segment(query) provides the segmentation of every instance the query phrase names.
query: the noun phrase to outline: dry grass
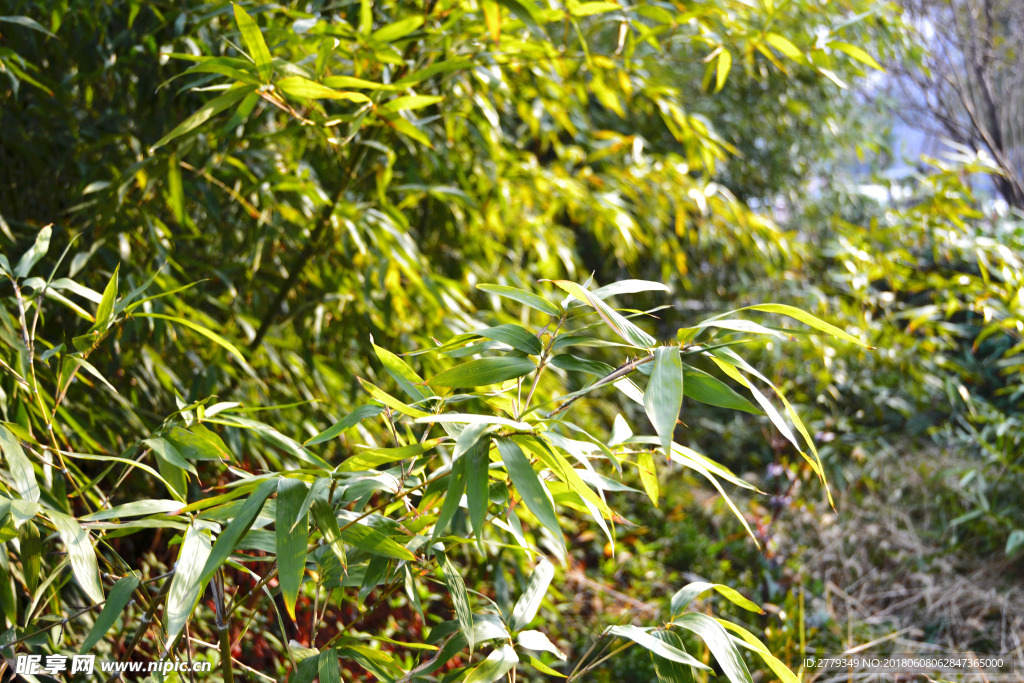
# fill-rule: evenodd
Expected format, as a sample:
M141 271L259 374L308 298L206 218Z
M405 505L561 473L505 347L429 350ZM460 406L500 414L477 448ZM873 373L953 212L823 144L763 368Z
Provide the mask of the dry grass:
M906 450L903 454L881 453L872 459L870 479L877 484L873 491L847 493L839 502L838 515L782 515L773 534L783 555L801 550L808 558L803 564L804 582L820 581L825 594L808 600L808 613L828 612L832 632L819 634L842 650L878 653L1014 653L1017 663L1016 673L989 675L977 671L963 679L1024 681L1024 575L1020 562L1014 565L1001 558L981 558L950 554L946 527L937 517L933 496L939 487L958 487L954 474L964 464L946 452ZM834 680L897 680L896 675L855 674L851 677L845 672ZM826 683L829 673L805 678Z

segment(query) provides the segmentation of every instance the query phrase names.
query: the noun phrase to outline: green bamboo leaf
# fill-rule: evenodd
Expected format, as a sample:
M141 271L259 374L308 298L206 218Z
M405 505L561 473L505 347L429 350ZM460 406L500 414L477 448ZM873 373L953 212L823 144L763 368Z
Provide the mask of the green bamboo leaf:
M430 385L450 388L483 386L502 382L524 376L535 370L536 366L530 359L521 357L509 356L485 358L471 361L447 370L428 380Z
M390 559L379 555L374 555L370 559L360 587L357 600L359 604L363 604L370 593L380 582L386 578L390 565Z
M179 137L187 134L204 123L215 115L230 107L243 98L256 91L257 86L237 84L220 96L206 103L203 107L187 118L150 148L151 153L158 148Z
M538 338L520 325L512 324L506 324L477 331L475 332L482 337L501 342L530 355L539 355L542 350L541 342Z
M86 595L95 603L102 603L104 599L98 568L96 554L88 533L82 528L74 518L59 512L51 510L46 510L46 514L53 523L67 549L68 554L74 575Z
M112 627L130 600L133 593L140 583L139 576L134 572L117 581L109 592L105 605L96 619L92 628L83 642L79 652L84 655L97 643L103 638Z
M812 315L800 309L788 305L772 303L767 303L745 307L716 316L704 322L712 321L729 315L747 310L754 310L781 314L795 319L823 332L868 349L874 348L840 329L823 321Z
M246 364L244 357L236 347L221 336L198 324L188 320L178 317L152 313L134 313L135 317L153 318L166 320L172 322L185 326L210 339L224 348L244 364Z
M440 96L432 96L414 95L399 97L386 103L382 108L387 111L396 112L406 110L411 110L423 108L437 103L445 99Z
M434 448L440 441L435 439L420 443L416 443L401 447L381 449L376 449L355 454L344 461L341 465L336 468L336 472L357 472L371 470L380 465L396 462L419 455Z
M655 358L653 370L644 397L644 407L660 439L664 454L669 454L675 428L681 408L684 392L684 381L681 361L678 347L673 345L655 348Z
M430 415L416 419L415 422L421 424L430 424L434 423L471 425L476 427L499 426L509 427L513 429L528 431L534 428L528 423L520 422L497 416L460 413L443 413L438 415Z
M375 417L384 411L383 407L371 404L367 404L357 408L350 414L323 432L305 442L304 446L316 445L331 440L368 417Z
M275 88L287 95L303 99L328 99L367 103L371 101L367 96L357 92L335 90L319 83L297 76L292 76L278 80L275 84Z
M488 474L490 442L489 437L477 441L466 452L464 457L466 474L466 489L468 512L473 529L479 542L482 541L483 528L489 501L489 478Z
M502 460L517 491L529 509L545 527L551 531L556 541L564 544L563 535L556 516L552 502L532 466L517 443L507 438L499 438L495 440Z
M669 287L661 283L642 280L631 279L617 282L601 287L593 291L592 295L602 300L614 296L641 292L654 291L670 292Z
M373 554L400 560L407 560L411 561L416 559L414 554L388 537L366 525L356 523L341 531L341 535L345 542L355 547Z
M17 15L15 16L0 16L0 22L4 22L16 24L48 35L52 37L57 37L53 33L46 29L37 22L29 17Z
M341 564L343 568L347 568L348 563L343 540L333 508L326 498L318 497L312 501L310 512L315 524Z
M5 426L0 426L0 448L7 459L8 466L16 489L26 501L38 502L40 495L40 491L36 481L34 469L17 438Z
M685 652L653 636L645 630L631 625L622 625L620 626L613 626L608 629L609 634L629 639L650 651L666 659L710 672L713 670Z
M551 642L547 635L540 631L534 630L522 631L517 635L516 640L517 645L524 648L536 651L544 651L552 653L559 659L563 661L567 660L566 655L556 646Z
M640 479L644 488L655 507L659 508L659 502L660 492L656 469L651 451L642 451L638 456L638 466Z
M38 584L41 567L41 540L38 527L30 520L23 524L20 530L20 542L23 573L29 595L34 593Z
M183 502L183 506L187 500L188 494L188 475L185 470L171 463L165 459L157 457L156 459L162 482L167 486L167 493Z
M165 646L169 648L176 642L203 591L209 577L204 575L204 568L208 565L212 550L208 533L199 530L193 525L189 525L183 538L168 594L164 620L164 625L167 636ZM208 575L214 574L212 569Z
M684 395L705 404L761 415L765 414L742 396L727 385L711 375L683 363L684 384L683 382Z
M247 498L238 511L236 516L218 537L200 574L200 583L205 584L219 567L225 562L255 521L267 498L277 490L278 483L276 477L263 481L253 493Z
M409 396L416 402L429 398L432 394L424 385L424 380L404 361L393 353L374 344L373 347L378 358L388 373Z
M465 474L467 458L463 457L453 461L447 491L432 533L432 538L436 538L442 535L459 508L462 495L466 485L466 478Z
M521 661L535 668L542 673L552 676L563 678L567 678L566 675L558 672L546 665L540 660L525 653L518 653L521 659Z
M828 45L829 48L843 52L854 59L863 63L876 70L884 72L884 68L869 54L861 48L850 44L832 41Z
M423 16L413 16L398 21L387 24L381 28L373 32L370 37L371 40L386 43L394 41L404 37L416 30L423 25L425 20Z
M168 441L162 438L156 437L155 438L147 439L142 442L147 446L160 458L174 466L198 476L196 469L191 463L184 459L174 446Z
M666 658L654 653L650 652L656 675L661 683L697 683L692 670L685 664ZM651 636L682 652L687 652L679 635L671 631L656 631L650 632Z
M302 517L308 513L314 501L321 499L326 499L332 480L330 477L322 477L315 480L310 487L305 499L297 512L296 518L292 522L292 526L296 525L300 522Z
M308 527L308 515L299 513L307 492L307 485L299 479L281 477L278 481L278 490L276 510L276 554L278 565L278 575L285 607L294 622L295 619L295 605L304 575L309 532Z
M184 504L180 501L151 499L149 500L136 501L108 509L99 511L80 517L80 521L99 521L111 519L158 514L181 510Z
M724 628L715 620L703 614L693 613L687 613L673 620L674 624L695 633L702 638L715 657L726 676L733 683L752 683L751 677L742 656Z
M561 312L558 306L539 296L521 289L507 286L492 284L478 284L477 288L489 293L502 297L511 299L543 313L553 316L559 316Z
M538 455L555 475L566 484L585 501L597 508L603 518L611 518L612 514L605 501L592 491L580 475L585 470L577 470L556 450L550 447L549 443L539 438L518 436L513 438ZM563 444L569 441L564 439Z
M559 354L551 358L550 364L558 368L568 371L581 372L599 377L605 377L614 371L613 367L603 362L584 359L575 356L571 354Z
M474 669L470 673L463 683L492 683L504 677L512 667L519 663L519 659L511 645L505 644L492 651L488 657Z
M536 566L531 576L526 589L514 606L509 622L510 631L516 632L522 630L534 619L554 575L554 566L546 559L540 561Z
M27 276L38 261L44 257L48 251L52 232L51 226L46 226L39 231L33 244L22 256L15 267L13 273L16 278L23 278Z
M445 553L435 549L435 554L441 568L456 614L461 630L467 641L470 654L472 654L475 644L474 621L465 584L457 569L450 561Z
M114 306L118 291L118 281L119 263L105 288L95 316L95 323L92 328L94 330L104 329L113 312Z
M214 460L221 461L229 459L229 451L218 435L201 424L195 423L188 429L174 427L165 437L183 457L189 460Z
M415 418L429 415L429 413L420 409L409 406L365 380L357 376L360 386L369 393L371 397L389 407L401 413Z
M595 296L576 283L569 281L555 280L554 283L582 303L592 306L607 325L626 342L635 347L649 349L656 345L656 340L624 317Z
M318 674L320 683L341 683L338 652L335 648L331 648L319 654L318 665Z
M746 610L763 614L763 610L755 603L746 598L733 588L720 584L715 584L704 582L693 582L683 587L673 595L670 605L671 613L673 617L682 613L697 596L713 589L734 604Z
M254 62L259 73L264 82L269 82L272 72L272 59L261 31L255 21L237 2L234 6L234 15L244 44Z
M723 627L736 633L742 638L748 648L758 653L769 667L783 683L800 683L800 679L780 660L772 655L765 644L748 631L737 624L721 619L715 619Z

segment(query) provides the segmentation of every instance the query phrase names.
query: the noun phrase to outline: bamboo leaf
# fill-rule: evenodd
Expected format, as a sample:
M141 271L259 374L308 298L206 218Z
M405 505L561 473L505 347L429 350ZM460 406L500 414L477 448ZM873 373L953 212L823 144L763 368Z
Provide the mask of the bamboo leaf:
M14 480L14 486L25 500L36 502L40 499L40 491L36 481L34 469L17 438L5 426L0 426L0 446L7 460L8 467Z
M545 527L551 531L557 541L564 544L563 537L552 503L532 466L518 444L507 438L499 438L495 440L502 460L517 491L529 509Z
M292 76L278 80L275 84L276 88L287 95L303 99L328 99L367 103L371 101L366 95L357 92L339 91L313 81L297 76Z
M464 683L492 683L505 676L520 660L513 649L509 644L504 644L492 651L485 660L469 673Z
M658 680L662 683L697 683L692 670L685 664L666 658L654 653L650 653ZM660 631L656 630L650 633L651 636L682 652L687 652L679 635L671 631L664 630Z
M608 633L631 640L655 654L672 661L691 666L707 671L713 670L685 652L653 636L645 630L631 625L621 625L608 628Z
M286 609L294 622L295 619L295 605L304 575L309 532L308 525L308 514L299 512L307 493L307 485L299 479L283 477L278 480L276 514L275 549L278 565L278 573L282 596Z
M489 501L489 478L488 474L490 442L489 437L477 441L466 452L462 459L465 463L467 507L470 521L479 543L482 539L483 528Z
M763 614L763 610L756 604L743 596L734 589L728 586L703 582L693 582L682 588L673 595L670 605L671 613L673 617L683 612L693 600L701 594L711 590L715 590L732 603L746 610Z
M146 445L159 457L168 463L174 466L198 476L196 469L191 463L184 459L174 446L168 441L162 438L157 437L155 438L147 439L142 442Z
M477 288L486 292L494 294L498 296L511 299L546 314L553 316L559 316L561 312L558 306L539 296L521 289L507 286L492 284L478 284Z
M25 278L31 271L35 264L45 256L48 251L52 233L52 229L49 225L42 228L37 235L33 245L22 256L14 268L13 273L16 278Z
M224 348L244 364L246 364L244 357L238 349L224 338L208 329L191 321L178 317L152 313L134 313L135 317L140 317L161 319L177 323L195 331L200 334L210 339Z
M47 509L46 514L53 523L66 548L75 578L87 596L95 603L102 603L104 599L98 568L96 554L88 533L82 528L74 518L59 512Z
M264 82L269 82L272 72L272 60L268 47L256 22L239 4L234 3L234 14L243 42L259 73Z
M582 303L592 306L608 326L627 343L638 348L650 349L656 345L656 340L621 315L598 298L579 285L571 281L555 280L554 283Z
M850 44L839 42L829 42L828 47L844 53L856 60L865 64L876 70L884 72L884 69L874 58L861 48Z
M509 356L478 359L451 368L433 377L428 383L433 386L448 387L452 388L481 386L499 383L526 375L535 370L536 366L530 359L521 357Z
M659 507L659 502L660 492L656 469L652 455L650 451L642 451L638 456L638 466L640 479L644 488L655 507Z
M317 498L312 501L310 512L317 527L341 564L343 568L347 568L348 563L343 540L333 508L325 498Z
M209 536L194 525L188 525L182 542L168 594L164 620L164 625L167 636L166 647L171 647L178 638L194 608L208 579L204 571L212 552Z
M435 550L436 555L456 613L460 628L467 641L470 654L472 654L475 644L474 621L465 584L457 569L450 561L445 553Z
M318 674L320 683L341 683L338 650L331 648L319 654L318 665Z
M366 404L356 409L350 414L323 432L305 442L304 446L316 445L331 440L368 417L374 417L380 414L384 410L381 406Z
M780 660L773 656L763 642L745 629L738 625L723 619L715 619L726 629L738 633L748 648L758 653L765 662L783 683L800 683L800 679Z
M118 264L111 278L105 288L95 316L95 323L92 329L104 329L113 312L115 300L118 292L118 275L120 263Z
M535 567L525 591L519 598L514 606L509 622L509 627L513 632L520 631L534 619L554 575L554 567L548 560L541 560Z
M407 405L370 383L357 376L357 379L364 390L368 392L374 399L395 410L401 413L415 418L430 415L427 412Z
M551 642L547 635L540 631L534 630L522 631L517 635L516 643L521 647L536 651L544 651L552 653L559 659L563 661L567 659L566 655Z
M541 342L538 338L520 325L512 324L505 324L475 332L485 338L501 342L530 355L539 355L542 350Z
M140 580L138 574L132 573L116 581L108 594L106 602L79 650L80 654L85 654L108 633L130 600L135 589L139 586Z
M211 550L200 575L200 582L205 584L213 574L228 558L251 527L268 497L277 490L278 483L276 478L271 478L263 481L257 488L244 502L239 509L236 516L218 537Z
M644 407L660 439L664 454L669 454L675 428L682 405L684 386L682 366L678 347L673 345L655 348L655 358L653 370L644 397Z
M181 501L169 500L158 500L152 499L131 502L108 509L99 511L80 517L80 521L99 521L127 517L160 514L180 510L184 505Z
M257 87L252 85L237 84L220 96L206 103L203 107L187 118L150 148L151 152L177 138L187 134L204 123L215 115L228 108L255 91Z
M752 683L751 676L741 655L726 631L717 621L705 615L696 613L686 613L673 621L674 624L695 633L702 638L713 654L728 679L733 683Z
M409 396L418 402L431 397L431 392L424 387L424 380L404 361L393 353L374 344L374 351L388 373Z
M21 526L20 535L21 556L23 573L29 595L34 593L38 584L41 567L41 554L42 546L38 527L30 519Z
M373 554L400 560L407 560L411 561L416 559L415 555L407 549L378 531L362 524L356 523L341 531L341 537L352 546Z
M684 395L702 403L763 416L764 413L727 385L711 375L683 363L683 383Z
M467 458L463 457L453 461L446 494L432 533L432 538L436 538L442 535L459 508L462 495L466 485L466 478L465 474Z

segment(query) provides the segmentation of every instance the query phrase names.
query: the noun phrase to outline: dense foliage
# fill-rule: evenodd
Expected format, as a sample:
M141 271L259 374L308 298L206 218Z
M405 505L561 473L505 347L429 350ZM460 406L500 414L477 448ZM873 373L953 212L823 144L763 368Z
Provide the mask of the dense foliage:
M892 5L870 1L532 2L525 0L362 2L334 4L15 3L0 20L0 65L9 81L0 95L2 370L4 525L0 601L9 623L4 654L95 651L109 658L214 660L218 677L431 679L634 675L686 681L709 666L734 682L761 673L792 681L799 653L832 646L849 625L805 616L803 554L783 552L776 521L791 509L824 520L839 489L872 488L872 454L907 436L969 451L975 459L937 508L952 531L950 546L1014 556L1024 545L1019 505L1018 395L1020 314L1019 223L983 208L962 174L992 171L982 158L941 165L893 184L886 202L859 194L860 170L890 154L873 109L847 87L917 49ZM824 580L811 573L808 599L828 598Z

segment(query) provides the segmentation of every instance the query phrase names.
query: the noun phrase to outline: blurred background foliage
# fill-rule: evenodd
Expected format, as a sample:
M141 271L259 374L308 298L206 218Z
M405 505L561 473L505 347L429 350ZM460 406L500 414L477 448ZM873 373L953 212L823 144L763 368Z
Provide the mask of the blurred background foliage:
M0 246L6 254L22 254L43 224L55 225L47 266L69 244L70 274L100 292L117 267L126 291L154 277L154 292L198 284L147 305L149 311L187 318L216 331L244 349L245 364L201 338L152 319L127 325L98 349L92 360L126 401L96 404L70 393L71 429L96 452L116 454L180 405L208 397L273 409L262 418L301 443L365 401L356 376L388 386L370 342L395 350L429 347L476 324L518 322L511 308L474 287L489 281L532 289L539 278L652 279L670 284L673 304L654 313L660 337L705 316L763 300L798 305L870 342L873 352L790 330L745 349L785 392L814 435L837 501L832 511L814 475L767 419L687 403L683 417L693 446L773 495L747 504L747 518L765 545L758 551L714 491L678 471L661 477L666 502L657 511L616 500L639 526L611 553L600 534L582 525L560 590L576 596L565 647L584 649L595 624L646 611L684 576L731 583L771 606L760 625L772 650L798 671L801 652L833 651L906 627L911 639L1000 652L1020 648L1020 595L999 582L1023 551L1021 435L1024 224L985 176L1004 172L978 148L958 146L940 159L910 159L909 173L890 170L903 153L891 135L894 106L877 63L904 74L919 67L929 46L895 3L866 0L687 0L606 7L607 3L471 3L321 2L251 5L280 73L342 74L407 88L436 99L416 110L370 115L351 102L252 96L154 150L153 145L216 96L224 75L187 69L202 57L238 57L240 40L229 4L12 0L0 25ZM1009 602L927 610L925 588L998 586ZM282 463L274 445L227 428L224 437L253 470ZM385 425L365 423L326 451L328 459L385 439ZM4 421L29 426L30 413L7 377L0 400ZM624 660L593 675L619 681L650 668L649 662ZM589 398L593 427L609 428L619 406ZM47 339L63 333L73 316L62 313L40 323ZM872 528L901 533L860 557ZM280 659L280 643L258 641L246 655ZM882 576L904 577L902 593L871 592ZM629 305L646 311L663 300L636 293ZM426 20L405 33L385 33L410 16ZM642 409L624 415L635 431L645 431ZM432 356L421 356L421 375L441 370ZM395 597L395 629L409 616ZM381 104L393 90L363 90ZM497 31L486 11L505 17Z

